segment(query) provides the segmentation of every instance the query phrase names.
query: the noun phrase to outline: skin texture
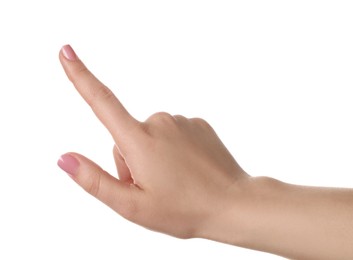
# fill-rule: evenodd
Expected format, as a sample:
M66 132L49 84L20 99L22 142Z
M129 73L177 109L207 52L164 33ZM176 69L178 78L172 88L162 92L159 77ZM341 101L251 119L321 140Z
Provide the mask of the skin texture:
M130 115L113 93L92 75L68 45L60 51L59 57L66 74L77 90L111 134L115 142L113 153L117 168L119 178L115 178L86 157L76 153L67 153L59 164L79 186L127 219L152 230L165 233L180 238L204 238L271 253L295 259L353 259L353 189L322 188L291 185L266 177L251 177L239 166L208 123L202 119L196 118L189 119L179 115L173 116L167 113L156 113L143 122L139 122Z

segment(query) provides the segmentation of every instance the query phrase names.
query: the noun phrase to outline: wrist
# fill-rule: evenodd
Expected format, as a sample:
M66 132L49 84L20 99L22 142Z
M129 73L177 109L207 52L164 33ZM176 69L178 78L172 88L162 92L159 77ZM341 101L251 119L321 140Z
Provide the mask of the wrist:
M353 255L350 244L352 234L349 228L353 211L351 207L352 190L304 186L288 184L266 177L248 178L234 185L230 199L222 201L207 221L199 235L199 237L265 252L271 253L292 259L351 259Z
M249 177L234 184L227 193L213 209L212 212L199 231L197 237L248 248L261 249L256 245L257 227L260 226L261 219L266 216L266 209L273 206L275 202L274 198L280 198L283 190L286 184L274 179L267 177Z

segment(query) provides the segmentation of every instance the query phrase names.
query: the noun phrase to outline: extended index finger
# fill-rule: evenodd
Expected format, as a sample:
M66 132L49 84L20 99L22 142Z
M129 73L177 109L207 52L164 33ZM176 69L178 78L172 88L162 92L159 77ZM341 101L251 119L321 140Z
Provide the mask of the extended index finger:
M130 133L132 129L137 127L139 122L131 116L125 108L109 88L104 85L89 71L80 59L79 59L70 45L65 45L61 50L59 55L61 63L68 77L82 97L90 106L96 115L109 131L115 139L116 136L119 139L123 134L123 138Z

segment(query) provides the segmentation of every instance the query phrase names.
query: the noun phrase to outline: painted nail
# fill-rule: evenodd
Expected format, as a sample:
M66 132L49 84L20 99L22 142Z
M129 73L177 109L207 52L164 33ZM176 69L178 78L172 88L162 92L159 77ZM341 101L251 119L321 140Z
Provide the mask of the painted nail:
M57 163L59 167L71 176L75 176L77 173L78 168L79 166L79 162L76 158L69 154L65 154L61 156Z
M64 45L62 48L62 52L65 58L66 58L71 61L76 61L78 58L76 54L70 45Z

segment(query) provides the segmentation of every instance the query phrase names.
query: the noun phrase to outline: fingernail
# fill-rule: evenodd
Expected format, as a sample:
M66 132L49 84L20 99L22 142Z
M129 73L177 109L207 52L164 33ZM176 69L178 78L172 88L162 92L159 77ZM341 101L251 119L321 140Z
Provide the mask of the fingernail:
M70 45L64 45L62 48L62 52L65 58L66 58L71 61L76 61L78 59L76 54Z
M61 156L57 163L59 167L63 170L68 174L72 176L74 176L78 173L77 172L79 166L79 162L76 158L69 154L65 154Z

